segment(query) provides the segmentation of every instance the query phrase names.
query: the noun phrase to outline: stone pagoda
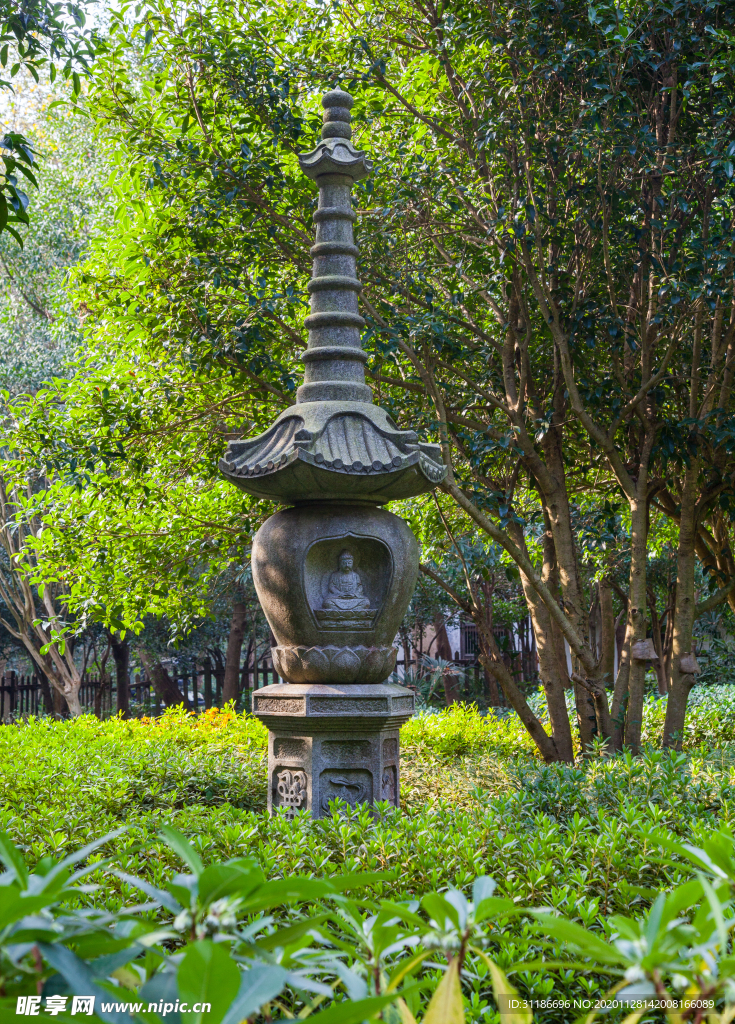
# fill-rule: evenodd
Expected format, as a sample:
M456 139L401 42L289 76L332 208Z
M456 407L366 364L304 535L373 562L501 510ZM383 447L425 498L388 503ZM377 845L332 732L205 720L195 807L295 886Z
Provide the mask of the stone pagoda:
M316 818L328 814L330 801L339 796L351 805L383 799L399 804L399 728L414 712L414 694L401 686L384 682L394 669L397 650L392 644L413 592L418 572L418 545L407 524L380 506L430 490L446 476L438 446L421 442L412 430L400 430L385 411L373 404L371 389L366 385L358 297L362 287L356 275L357 250L353 238L352 184L371 173L371 160L351 143L351 95L338 89L324 95L322 139L313 151L299 157L301 169L319 188L312 276L308 286L312 310L305 320L309 336L304 359L304 382L297 391L295 404L283 412L266 432L251 439L230 443L219 468L232 483L251 494L286 506L266 521L253 540L252 563L256 591L277 644L272 650L273 662L284 682L254 691L253 712L269 727L268 808L309 809Z

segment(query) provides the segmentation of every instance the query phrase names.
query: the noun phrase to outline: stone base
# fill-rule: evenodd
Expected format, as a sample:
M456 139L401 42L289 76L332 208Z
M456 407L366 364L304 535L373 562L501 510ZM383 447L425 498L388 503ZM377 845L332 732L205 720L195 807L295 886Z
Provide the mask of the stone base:
M339 797L352 806L382 800L400 806L399 728L413 714L414 696L409 690L394 684L355 685L297 684L279 684L254 691L253 712L269 728L268 789L268 808L270 813L282 806L291 817L297 810L308 809L315 818L329 815L329 801Z

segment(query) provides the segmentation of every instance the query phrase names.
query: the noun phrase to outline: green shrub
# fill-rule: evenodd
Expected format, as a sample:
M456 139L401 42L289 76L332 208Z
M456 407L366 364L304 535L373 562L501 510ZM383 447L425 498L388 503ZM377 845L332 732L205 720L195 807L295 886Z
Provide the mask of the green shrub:
M159 722L38 721L0 730L0 756L5 767L0 782L0 823L33 865L46 855L70 852L123 825L128 831L103 851L115 855L126 870L159 885L174 864L173 855L158 838L162 824L174 825L210 860L254 855L269 877L292 873L326 874L395 868L399 877L377 889L379 895L405 899L448 885L464 887L477 875L492 874L509 897L525 900L550 899L567 913L597 900L606 912L624 908L630 900L642 900L625 886L667 884L659 864L650 861L641 828L663 827L685 839L732 817L733 766L726 751L686 756L649 750L644 757L594 760L579 767L546 766L526 752L503 758L492 745L493 723L466 709L458 709L409 724L423 739L405 744L402 761L402 810L383 805L375 817L365 807L316 822L303 812L293 821L264 815L266 770L262 726L250 717L214 713L207 721L172 713ZM115 911L134 894L117 878L105 879L106 907ZM457 732L473 752L450 757L435 722L452 727L448 749L460 749Z
M591 928L557 914L549 905L529 909L497 893L491 878L477 877L466 895L456 888L426 893L419 902L356 899L346 894L377 882L369 876L267 878L255 861L246 857L206 866L180 832L165 826L160 837L186 869L157 887L117 871L113 872L152 901L144 908L129 907L113 916L67 909L87 871L72 868L92 852L90 847L58 863L46 858L32 875L6 835L0 833L0 857L7 870L0 878L0 1010L24 1013L34 999L66 1023L76 1015L73 997L94 997L97 1020L126 1024L174 1019L187 1024L239 1024L243 1020L309 1019L318 1024L349 1024L378 1018L397 1024L451 1024L500 1018L508 1024L531 1024L533 1005L543 1004L545 1018L564 1020L575 1001L589 1000L591 1023L601 997L617 996L621 1003L613 1019L633 1008L630 1024L644 1016L647 1000L688 999L683 1013L666 1012L671 1024L705 1015L699 1008L725 1005L721 1015L708 1014L709 1024L729 1024L735 1012L735 957L730 956L735 880L735 839L726 829L706 836L701 849L648 833L650 848L667 866L689 874L671 892L658 894L647 914L618 914ZM534 951L535 961L518 955Z
M386 877L365 881L359 913L369 918L381 901L420 901L431 894L454 890L468 897L477 878L491 876L497 881L497 896L517 907L551 907L577 924L603 935L613 915L644 916L659 891L669 891L691 875L682 855L664 856L663 840L701 845L712 829L733 822L735 754L728 725L732 690L703 690L695 695L696 730L684 755L647 748L642 757L595 758L575 766L543 765L524 741L515 745L513 717L497 719L462 706L411 720L403 730L402 808L336 808L330 818L314 821L305 811L293 819L265 816L266 732L251 716L216 711L198 718L176 711L158 720L100 722L90 716L72 722L32 721L0 729L1 783L0 822L31 868L45 872L49 856L62 857L124 826L125 830L85 856L97 892L79 888L64 895L64 913L96 920L106 913L121 917L116 927L153 932L160 926L160 911L129 912L141 899L133 877L162 891L181 866L181 857L161 836L165 825L177 828L207 864L246 859L271 882L286 877L327 879L367 872L387 872ZM609 981L601 970L554 975L537 967L545 942L532 916L515 914L495 920L483 950L510 975L523 995L540 999L552 992L573 998L604 991ZM470 953L462 979L467 1021L477 1024L498 1019L487 963ZM405 1003L419 1016L445 972L446 959L426 958ZM273 927L286 927L298 911L289 905L272 908ZM305 897L300 914L325 914L323 901ZM653 723L661 705L649 702L646 721ZM544 1013L544 1021L568 1020L569 1015Z
M535 752L536 748L516 714L489 713L483 717L473 705L458 703L440 712L424 712L416 715L401 729L401 742L404 749L411 748L418 755L428 751L443 757L452 757L492 750L501 755L512 756L522 751Z
M683 738L684 749L694 749L704 744L712 748L720 747L735 740L735 685L710 685L706 686L695 686L690 693ZM649 697L646 702L643 723L643 736L646 741L660 743L666 710L666 698Z

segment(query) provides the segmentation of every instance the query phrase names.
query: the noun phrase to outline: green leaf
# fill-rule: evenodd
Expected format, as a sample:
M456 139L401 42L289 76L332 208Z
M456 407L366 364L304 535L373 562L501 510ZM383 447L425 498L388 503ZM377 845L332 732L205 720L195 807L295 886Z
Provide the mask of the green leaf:
M249 912L264 910L286 903L292 903L309 901L336 895L336 888L332 880L297 877L278 879L265 883L245 899L245 906Z
M26 177L38 188L38 182L34 174L28 166L23 163L19 162L16 166L19 171Z
M0 832L0 859L8 871L14 875L22 889L27 888L29 874L24 859L11 840L9 835L5 832Z
M182 1020L188 1024L220 1024L239 991L241 978L238 966L230 957L228 946L203 939L187 947L178 968L177 978L180 1001L191 1005L202 1002L211 1003L211 1010L181 1013Z
M430 1002L421 1024L464 1024L465 1020L459 972L459 963L457 958L453 957Z
M161 829L161 834L167 844L181 859L190 869L197 878L202 874L204 867L200 857L182 833L171 826L165 824Z
M479 923L486 920L490 917L506 917L516 915L524 912L512 900L500 897L487 897L475 906L475 921Z
M504 972L479 948L471 947L473 951L480 956L487 966L491 976L494 998L504 1024L532 1024L533 1016L531 1008L525 1006L525 1000L519 997L517 991L507 978Z
M21 249L24 247L23 239L17 231L7 223L3 229L9 233L15 238ZM45 653L50 645L46 645L46 651L42 650L41 653Z
M91 995L95 997L95 1007L96 1015L107 1024L135 1024L134 1020L127 1012L115 1009L102 1012L101 1004L103 1000L107 1003L115 1003L109 993L103 990L96 982L95 976L91 968L68 949L60 945L38 944L44 958L65 980L72 993L79 995Z
M363 1021L376 1019L381 1011L396 1000L395 994L372 997L356 1001L343 1001L324 1010L308 1017L309 1024L362 1024Z
M458 911L451 903L438 893L429 893L422 898L421 904L429 915L440 927L444 927L448 919L454 927L460 927Z
M181 912L183 908L170 893L157 888L146 881L118 870L113 873L120 879L133 887L138 889L158 902L172 913L177 914Z
M496 888L496 882L490 876L480 876L473 882L472 899L475 909L485 900L493 896Z
M285 986L289 973L278 965L267 964L256 964L243 974L238 993L223 1019L222 1024L237 1024L255 1014L258 1009L278 996Z
M272 950L279 947L284 949L301 938L310 931L332 916L325 913L308 917L297 923L281 929L270 935L259 936L257 942L258 948L264 950Z
M203 870L198 881L198 892L201 905L205 906L226 896L238 894L246 897L266 881L262 870L255 861L245 859L224 864L212 865Z
M619 965L627 962L613 946L605 942L598 935L567 919L555 916L547 912L532 910L531 914L536 920L533 930L547 934L567 944L573 945L580 949L586 957L606 963Z
M23 896L15 886L2 886L0 890L0 928L4 928L57 902L53 895L45 894L30 896Z

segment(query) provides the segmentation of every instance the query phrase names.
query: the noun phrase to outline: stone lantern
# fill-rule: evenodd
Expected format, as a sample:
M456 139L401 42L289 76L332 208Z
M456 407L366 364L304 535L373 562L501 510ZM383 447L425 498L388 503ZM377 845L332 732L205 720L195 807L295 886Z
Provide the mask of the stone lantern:
M253 576L257 594L276 641L272 661L284 682L254 691L253 712L269 727L268 808L309 809L316 818L326 814L335 796L353 805L380 799L399 804L399 728L414 712L414 694L401 686L384 682L394 669L397 650L392 644L413 592L418 572L418 545L405 522L380 506L430 490L446 476L438 446L421 442L412 430L400 430L385 411L375 405L365 379L358 297L362 287L357 278L351 187L371 172L371 161L351 144L351 95L338 89L324 95L322 139L313 151L299 157L301 169L319 188L312 276L308 288L311 298L304 376L294 405L284 411L267 431L252 439L230 443L219 468L231 482L252 495L284 504L258 531L252 547Z

